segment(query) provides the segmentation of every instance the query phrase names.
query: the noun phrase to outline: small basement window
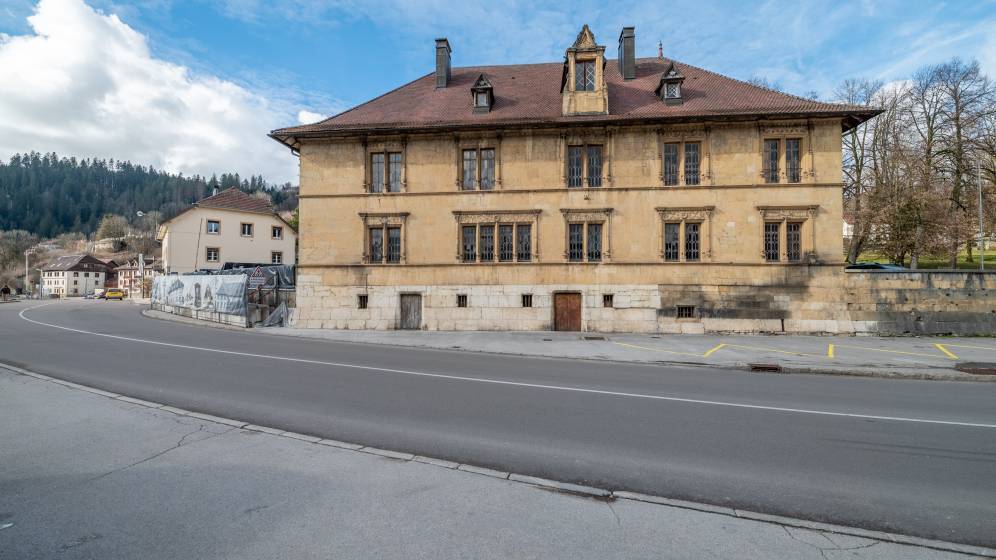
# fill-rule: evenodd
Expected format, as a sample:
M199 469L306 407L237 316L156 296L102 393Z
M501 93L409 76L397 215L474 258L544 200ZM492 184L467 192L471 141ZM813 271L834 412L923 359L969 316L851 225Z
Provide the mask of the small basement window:
M521 299L522 308L523 307L532 307L532 294L522 294Z
M359 309L366 309L368 306L368 294L359 294L357 303Z
M613 294L603 294L603 307L610 308L614 307L614 299Z
M457 307L466 308L468 304L468 296L465 294L457 294Z
M678 319L689 318L695 318L695 306L682 305L678 305L676 308L676 316Z

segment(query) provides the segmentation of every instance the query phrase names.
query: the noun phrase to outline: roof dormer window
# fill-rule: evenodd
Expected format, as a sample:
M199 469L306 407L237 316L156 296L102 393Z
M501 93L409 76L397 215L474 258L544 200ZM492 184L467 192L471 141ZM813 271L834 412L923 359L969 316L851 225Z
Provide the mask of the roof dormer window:
M665 103L670 105L682 103L682 94L681 87L684 77L672 61L662 75L656 93Z
M493 104L494 100L493 86L483 73L481 74L475 82L472 88L473 109L475 113L485 113L489 112Z
M595 91L595 60L587 60L585 61L577 61L575 65L575 91Z

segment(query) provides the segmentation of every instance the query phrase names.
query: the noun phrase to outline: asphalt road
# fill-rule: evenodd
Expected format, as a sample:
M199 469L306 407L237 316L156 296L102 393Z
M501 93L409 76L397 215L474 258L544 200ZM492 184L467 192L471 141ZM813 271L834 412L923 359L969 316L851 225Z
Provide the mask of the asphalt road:
M556 479L976 545L996 547L996 384L747 373L720 370L507 356L341 343L236 332L142 318L139 307L117 302L79 301L26 309L36 304L0 304L0 360L42 373L144 399L289 430Z

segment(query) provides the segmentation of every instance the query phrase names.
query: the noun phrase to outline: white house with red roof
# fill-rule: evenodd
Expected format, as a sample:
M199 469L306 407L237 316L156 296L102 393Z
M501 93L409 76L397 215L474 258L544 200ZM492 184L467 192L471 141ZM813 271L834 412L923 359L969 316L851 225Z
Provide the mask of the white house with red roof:
M292 226L277 214L268 199L247 194L233 187L196 202L189 208L160 225L156 238L161 241L163 270L165 274L184 273L208 269L222 269L226 263L238 263L247 265L294 264L297 233Z

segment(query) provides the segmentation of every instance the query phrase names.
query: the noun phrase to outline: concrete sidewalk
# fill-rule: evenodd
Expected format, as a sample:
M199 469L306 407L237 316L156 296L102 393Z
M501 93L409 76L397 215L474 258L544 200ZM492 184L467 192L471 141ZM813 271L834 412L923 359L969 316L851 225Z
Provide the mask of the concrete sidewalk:
M950 559L967 557L953 552L890 542L888 536L866 538L611 496L599 499L509 480L483 470L455 470L455 465L376 450L356 451L324 444L306 436L237 427L92 393L0 369L0 547L0 558L406 558L704 558L830 559L841 558ZM988 554L986 549L952 548Z
M536 356L651 363L697 364L717 367L748 368L750 364L776 365L788 372L827 373L901 378L980 381L996 381L996 375L981 375L961 372L954 368L961 363L993 363L996 369L996 340L975 338L812 336L788 335L662 335L610 333L435 331L363 331L286 328L253 329L256 333L313 338L343 342L365 343Z

